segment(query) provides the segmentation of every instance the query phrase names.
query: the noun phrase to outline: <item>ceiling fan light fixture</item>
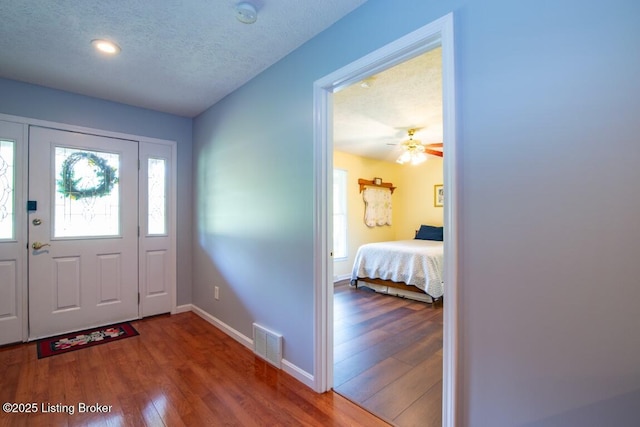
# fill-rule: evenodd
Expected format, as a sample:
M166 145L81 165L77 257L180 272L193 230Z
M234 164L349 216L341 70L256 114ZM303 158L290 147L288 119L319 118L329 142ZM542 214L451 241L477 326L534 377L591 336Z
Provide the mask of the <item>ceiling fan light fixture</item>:
M424 162L428 159L428 156L423 152L421 148L408 148L402 147L405 151L397 158L396 162L400 164L410 163L412 165L416 165L420 164Z
M246 2L242 2L237 4L235 8L236 12L236 18L241 22L247 24L252 24L256 22L257 18L257 10L255 6L250 3Z
M90 42L94 47L94 48L103 53L110 55L115 55L120 53L121 49L116 43L105 39L95 39Z
M403 153L397 158L396 162L400 164L409 163L413 165L417 165L422 163L428 159L427 155L425 153L425 148L423 144L419 141L413 140L413 136L415 132L415 129L409 129L408 134L410 139L404 142L403 142L401 146Z
M426 161L427 159L427 157L425 153L423 152L416 152L418 153L414 153L411 160L411 164L413 165L417 165L422 163Z
M400 164L403 164L411 161L411 155L408 151L404 151L397 159L396 162Z

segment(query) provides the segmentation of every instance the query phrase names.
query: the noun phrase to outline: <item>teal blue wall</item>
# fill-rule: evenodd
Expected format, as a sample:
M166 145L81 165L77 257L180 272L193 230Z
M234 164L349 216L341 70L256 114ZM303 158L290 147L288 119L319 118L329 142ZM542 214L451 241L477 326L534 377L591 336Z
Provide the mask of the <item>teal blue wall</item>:
M461 426L580 425L582 415L629 422L637 413L629 404L640 391L640 333L638 326L640 227L640 160L639 81L640 3L633 1L512 1L502 0L416 1L371 0L282 60L194 120L195 194L194 303L249 337L253 320L285 335L284 358L306 371L313 373L313 134L312 82L447 13L454 12L460 197L460 279ZM213 300L213 286L220 286L221 301Z
M459 424L470 426L532 426L639 425L640 375L639 285L640 219L640 120L640 56L636 45L640 38L640 3L632 0L595 1L419 0L371 0L192 121L188 119L11 81L0 80L0 113L9 114L178 141L179 180L178 303L192 302L249 337L253 320L284 335L284 359L313 374L313 186L312 82L451 11L455 19L458 161L460 192L459 292L460 358ZM220 286L221 301L213 300L213 286Z

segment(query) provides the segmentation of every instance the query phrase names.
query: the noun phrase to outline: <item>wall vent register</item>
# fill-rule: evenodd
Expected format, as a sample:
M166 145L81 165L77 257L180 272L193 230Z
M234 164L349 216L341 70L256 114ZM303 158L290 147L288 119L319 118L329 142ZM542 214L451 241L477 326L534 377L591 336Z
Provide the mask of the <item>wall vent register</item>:
M254 353L278 368L281 368L282 350L282 335L277 334L253 322L253 335Z

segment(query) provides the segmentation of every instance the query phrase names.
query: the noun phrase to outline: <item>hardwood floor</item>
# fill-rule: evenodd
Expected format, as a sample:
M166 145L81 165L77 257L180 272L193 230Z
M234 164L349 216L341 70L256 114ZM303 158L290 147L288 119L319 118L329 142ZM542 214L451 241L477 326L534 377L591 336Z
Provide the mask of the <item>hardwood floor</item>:
M296 425L315 426L382 426L387 424L346 399L332 392L318 394L283 372L274 368L258 358L250 351L193 313L186 313L173 316L163 316L132 322L139 336L38 360L34 343L0 348L0 402L35 403L39 412L32 414L0 413L0 426L284 426ZM107 413L79 413L81 402L90 405L100 404L111 408ZM57 408L64 412L50 412Z
M375 293L367 288L356 289L341 281L334 289L334 390L391 423L400 427L417 426L424 427L441 426L442 386L442 328L443 310L441 306L434 308L429 304Z

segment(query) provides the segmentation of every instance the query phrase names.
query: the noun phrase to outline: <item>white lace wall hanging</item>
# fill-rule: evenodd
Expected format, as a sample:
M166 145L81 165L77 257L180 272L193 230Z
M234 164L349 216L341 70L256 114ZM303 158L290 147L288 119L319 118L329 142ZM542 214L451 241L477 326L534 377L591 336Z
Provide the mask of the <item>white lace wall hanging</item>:
M363 197L365 204L365 224L369 227L381 226L386 225L391 225L392 221L392 212L391 191L386 188L381 188L369 187L364 189L363 193Z

